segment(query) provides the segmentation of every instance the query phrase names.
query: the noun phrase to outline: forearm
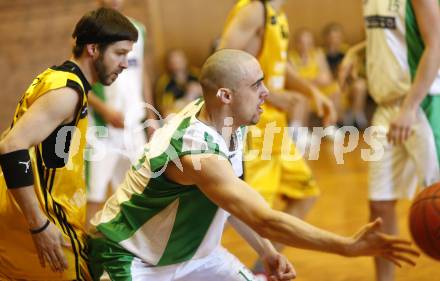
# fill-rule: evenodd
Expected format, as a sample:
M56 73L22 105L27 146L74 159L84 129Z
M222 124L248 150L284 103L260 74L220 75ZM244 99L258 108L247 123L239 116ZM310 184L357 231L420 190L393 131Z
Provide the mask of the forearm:
M251 246L258 254L261 257L270 255L277 252L271 242L267 239L262 238L261 236L244 223L235 217L231 216L228 221L234 228Z
M28 224L30 229L33 229L41 227L47 219L47 218L42 211L40 207L34 191L34 186L26 186L28 187L23 187L9 190L18 204Z
M332 77L330 75L326 74L321 74L313 81L316 86L320 87L324 87L329 85L332 81Z
M420 104L429 92L430 87L438 72L440 65L440 49L436 48L431 48L427 47L422 56L415 76L414 81L403 103L403 107L407 108L412 109L418 108Z
M272 215L266 221L260 232L263 237L294 247L332 253L343 255L347 255L347 247L353 242L351 238L343 237L313 226L295 217L276 211L272 211Z
M11 131L5 135L3 139L0 140L0 155L3 154L9 153L15 151L25 149L29 149L33 144L30 142L28 138L16 137L15 136L15 135L10 133Z
M296 75L294 75L290 74L288 78L287 88L298 92L309 97L313 97L314 93L314 88L316 87L312 85L312 83Z
M45 217L41 210L40 210L38 202L36 198L33 186L28 186L17 188L13 188L9 189L9 190L20 207L28 223L30 228L36 228L42 225L45 221ZM20 142L14 140L10 137L6 137L0 144L0 155L7 154L16 151L29 148L28 144Z
M93 109L95 111L101 115L104 116L107 112L107 108L106 104L102 101L92 92L90 92L88 96L88 103Z

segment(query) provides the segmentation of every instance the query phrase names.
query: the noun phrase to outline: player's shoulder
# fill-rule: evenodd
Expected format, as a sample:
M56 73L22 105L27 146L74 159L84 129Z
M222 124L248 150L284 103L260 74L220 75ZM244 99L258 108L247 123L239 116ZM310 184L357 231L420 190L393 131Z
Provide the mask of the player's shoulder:
M241 17L245 21L253 23L255 25L263 25L265 20L264 17L265 11L265 7L263 2L262 1L254 0L255 1L250 1L240 9L237 16Z

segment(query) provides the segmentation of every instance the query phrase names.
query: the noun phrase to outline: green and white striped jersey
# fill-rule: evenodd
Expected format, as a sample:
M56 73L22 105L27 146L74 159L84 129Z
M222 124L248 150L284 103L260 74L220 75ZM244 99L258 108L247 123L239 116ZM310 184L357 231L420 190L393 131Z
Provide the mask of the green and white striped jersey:
M411 82L414 77L422 54L424 50L424 44L417 23L412 5L411 0L364 0L364 12L367 37L367 70L369 90L373 98L378 104L385 103L396 100L405 96L411 86ZM440 70L430 89L429 94L434 95L440 94Z
M154 266L160 266L173 264L206 256L214 250L220 243L225 222L229 214L214 204L194 185L185 186L171 181L163 173L168 164L173 162L178 168L182 168L179 157L190 154L197 154L218 155L229 160L237 176L241 176L242 170L243 128L239 129L233 133L234 149L231 150L222 137L216 130L199 121L196 116L204 102L200 99L190 104L175 116L160 129L156 131L151 140L144 148L144 154L127 174L124 181L118 188L115 193L105 204L103 210L96 215L92 222L102 234L145 262Z

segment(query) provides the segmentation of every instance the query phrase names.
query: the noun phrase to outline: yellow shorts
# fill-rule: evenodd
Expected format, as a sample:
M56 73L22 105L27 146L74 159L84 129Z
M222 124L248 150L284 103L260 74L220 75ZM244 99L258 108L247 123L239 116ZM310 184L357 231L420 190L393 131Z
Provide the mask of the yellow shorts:
M38 257L27 223L19 207L11 194L7 190L0 172L0 272L0 280L42 281L57 280L91 280L86 261L86 251L78 249L79 243L84 247L86 239L85 233L77 228L66 230L73 234L79 240L73 243L66 234L62 237L72 245L72 249L64 248L64 254L68 263L68 269L61 273L54 273L47 262L45 268L41 267ZM80 276L78 279L77 274Z
M296 154L296 148L285 128L287 128L285 114L267 105L258 125L251 129L247 137L247 148L245 153L244 170L244 177L246 182L254 188L272 205L278 194L293 199L300 199L318 196L320 193L318 186L312 174L311 170L302 157L294 158L286 157L286 152L292 156ZM275 128L280 128L273 131L268 133L268 128ZM251 131L256 129L258 133Z

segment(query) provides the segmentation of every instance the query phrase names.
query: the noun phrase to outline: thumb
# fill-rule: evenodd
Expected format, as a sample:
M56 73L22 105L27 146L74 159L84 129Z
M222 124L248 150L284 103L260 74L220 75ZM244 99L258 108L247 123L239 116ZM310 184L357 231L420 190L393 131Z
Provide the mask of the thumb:
M315 99L316 107L316 114L321 118L323 116L324 112L323 105L322 101L318 98Z
M376 218L375 221L371 222L369 226L369 231L376 231L380 230L380 229L382 225L382 220L379 216L379 218Z
M71 243L69 243L60 233L60 242L62 243L60 243L63 247L67 248L71 248L71 246L72 248Z

